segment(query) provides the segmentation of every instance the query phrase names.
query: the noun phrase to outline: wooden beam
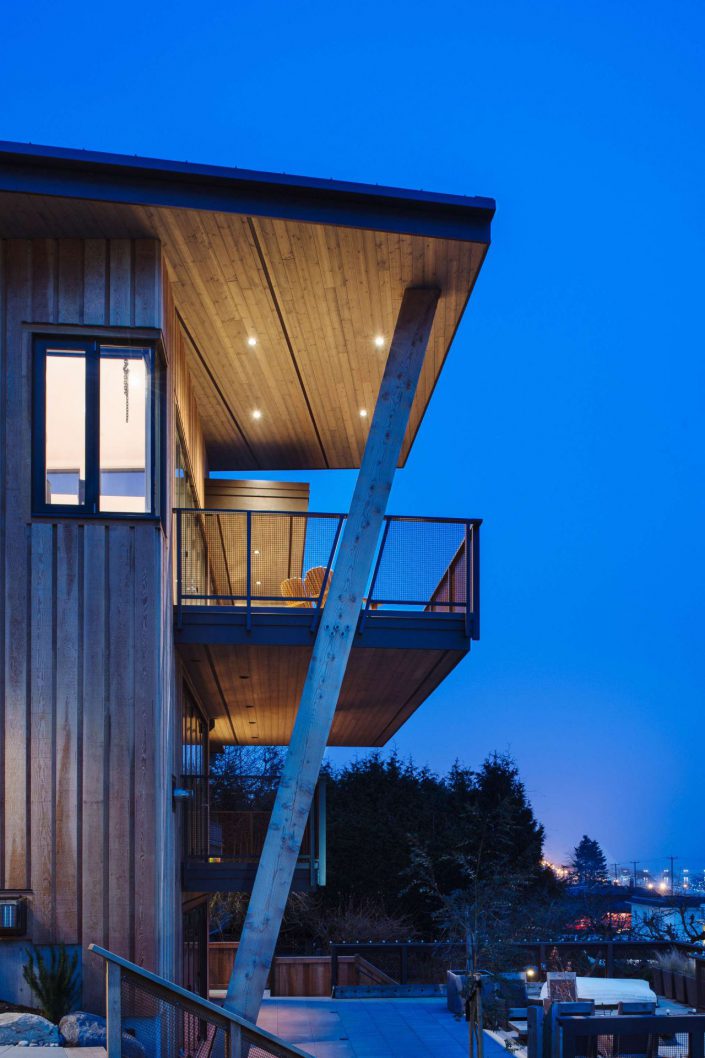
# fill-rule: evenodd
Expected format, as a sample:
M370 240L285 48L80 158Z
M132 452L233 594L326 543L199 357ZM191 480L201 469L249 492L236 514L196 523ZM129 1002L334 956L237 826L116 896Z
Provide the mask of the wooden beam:
M329 592L313 650L290 743L224 1005L226 1009L256 1022L306 824L308 819L373 560L438 301L438 289L410 288L404 294Z

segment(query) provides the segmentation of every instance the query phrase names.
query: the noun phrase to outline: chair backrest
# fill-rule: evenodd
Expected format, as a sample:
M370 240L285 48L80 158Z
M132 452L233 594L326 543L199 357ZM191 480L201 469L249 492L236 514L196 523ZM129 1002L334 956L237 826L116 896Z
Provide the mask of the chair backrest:
M617 1015L634 1015L639 1016L654 1015L656 1012L656 1002L642 1001L619 1001L617 1008Z
M547 988L547 999L553 1002L577 1002L577 987L576 974L573 972L550 972L546 974Z
M559 1036L557 1029L557 1022L559 1018L593 1016L595 1012L595 1004L593 1000L586 1000L582 1001L554 1001L550 1008L551 1038L553 1042L552 1052L555 1057L560 1053ZM597 1042L595 1037L583 1036L576 1036L575 1041L575 1058L596 1058Z
M306 594L317 601L321 594L326 573L326 568L322 566L317 566L308 570L305 575L305 586ZM327 597L333 573L332 568L329 573L322 602L324 605Z
M288 598L301 599L307 595L306 587L301 577L294 577L281 581L280 590L283 597ZM311 608L313 604L309 601L296 601L287 603L288 607Z

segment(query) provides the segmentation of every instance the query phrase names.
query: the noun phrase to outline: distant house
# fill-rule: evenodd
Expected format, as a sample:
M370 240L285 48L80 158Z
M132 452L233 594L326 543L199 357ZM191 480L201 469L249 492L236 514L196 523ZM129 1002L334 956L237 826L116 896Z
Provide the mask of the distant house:
M226 745L287 745L340 539L343 516L309 513L307 484L258 481L260 471L359 468L402 298L414 285L437 288L440 296L404 443L402 463L412 446L489 245L493 201L5 143L0 146L0 467L1 635L0 671L2 801L0 811L0 997L21 997L19 966L27 943L79 945L83 952L84 1005L100 1004L100 963L85 950L92 941L198 991L207 990L208 894L251 887L267 814L209 810L209 757ZM448 508L430 519L422 496L416 512L384 522L331 735L334 746L383 746L456 665L479 636L479 524L465 516L467 498L448 496ZM309 888L325 881L325 802L318 794L294 885ZM454 415L465 423L472 457L472 401L458 393ZM234 472L236 481L213 478L220 471Z
M698 895L653 893L646 890L636 890L630 896L631 928L635 934L652 935L656 932L664 935L666 939L687 941L693 939L693 930L698 931L705 929L705 898L702 894Z

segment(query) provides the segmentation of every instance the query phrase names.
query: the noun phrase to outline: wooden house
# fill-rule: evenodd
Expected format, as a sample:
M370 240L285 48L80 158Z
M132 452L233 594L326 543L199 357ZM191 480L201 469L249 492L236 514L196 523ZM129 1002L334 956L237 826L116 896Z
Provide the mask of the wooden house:
M404 465L489 246L493 201L86 152L3 143L0 151L0 911L0 997L21 998L20 966L27 943L78 945L83 953L84 1004L101 1003L100 966L86 950L92 941L193 989L204 989L208 893L251 886L258 845L253 822L249 856L243 850L242 819L216 822L208 814L208 757L225 745L287 745L340 547L346 516L310 512L307 486L258 480L260 471L359 468L402 301L409 288L439 292L400 454ZM330 735L331 745L382 746L441 682L479 636L479 522L442 517L386 517L382 523ZM307 887L324 881L324 795L319 792L297 867L296 884Z

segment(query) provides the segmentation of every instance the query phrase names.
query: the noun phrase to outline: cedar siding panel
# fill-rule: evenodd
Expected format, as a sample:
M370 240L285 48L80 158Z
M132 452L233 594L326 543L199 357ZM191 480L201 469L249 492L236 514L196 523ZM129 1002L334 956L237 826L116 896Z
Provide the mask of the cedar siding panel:
M0 241L0 547L3 575L0 590L0 766L0 889L29 891L28 938L18 942L82 944L84 950L84 1006L98 1010L102 1002L102 967L85 954L86 945L95 941L152 969L162 969L155 908L163 826L159 829L156 774L171 774L174 759L161 763L163 715L174 724L173 704L160 699L171 694L173 661L168 537L158 523L31 517L31 325L63 327L162 327L162 265L159 245L153 240L41 239ZM171 499L172 401L167 401L167 505ZM173 933L173 910L167 906L160 928ZM173 393L173 376L168 376L167 393Z

